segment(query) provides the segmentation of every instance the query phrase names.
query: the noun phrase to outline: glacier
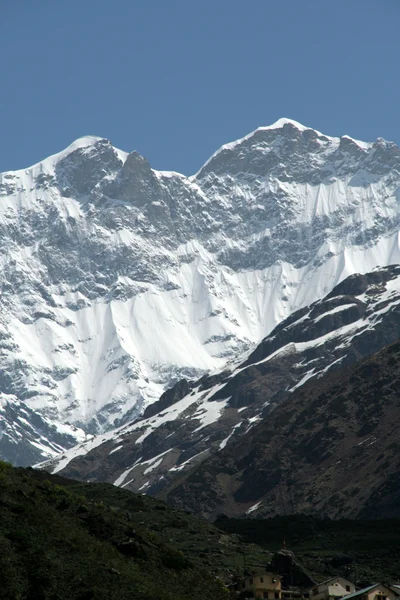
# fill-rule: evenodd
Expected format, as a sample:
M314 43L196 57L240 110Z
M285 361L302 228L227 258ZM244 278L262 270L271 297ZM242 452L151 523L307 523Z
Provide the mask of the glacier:
M347 137L333 138L288 119L281 119L274 125L260 128L241 139L221 147L193 177L177 173L152 170L147 160L135 152L127 153L113 147L107 139L90 136L79 139L63 151L27 169L0 174L0 284L2 300L0 310L0 454L18 464L33 464L98 435L103 435L134 420L170 386L182 378L193 378L220 370L247 353L290 313L324 296L348 275L399 262L400 149L396 144L379 139L370 144Z

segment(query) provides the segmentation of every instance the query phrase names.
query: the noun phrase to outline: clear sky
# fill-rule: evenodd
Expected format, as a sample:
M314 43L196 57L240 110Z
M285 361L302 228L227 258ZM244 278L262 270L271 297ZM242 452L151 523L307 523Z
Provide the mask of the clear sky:
M400 143L400 0L201 0L0 0L0 171L26 167L62 149L76 138L90 134L106 137L123 150L135 150L147 157L153 167L193 174L220 145L283 117L289 117L331 135L347 134L367 142L382 137Z

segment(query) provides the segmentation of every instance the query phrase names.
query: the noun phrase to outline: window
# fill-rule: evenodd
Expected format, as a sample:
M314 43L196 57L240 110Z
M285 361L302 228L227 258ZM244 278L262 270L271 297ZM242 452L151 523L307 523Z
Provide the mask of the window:
M249 581L249 585L252 585L253 583L253 578L250 578Z
M272 583L276 583L277 580L274 578L272 578Z
M264 578L262 577L260 577L260 583L263 583L264 582Z
M346 585L345 587L346 591L350 592L350 588L351 589L349 585Z
M313 595L317 595L318 593L318 588L314 588L313 591Z
M279 592L275 592L275 598L276 600L279 599Z

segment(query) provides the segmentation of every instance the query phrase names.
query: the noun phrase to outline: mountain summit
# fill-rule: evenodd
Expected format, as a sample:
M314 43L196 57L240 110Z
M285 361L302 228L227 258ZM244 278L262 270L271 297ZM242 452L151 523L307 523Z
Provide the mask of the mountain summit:
M323 296L348 275L399 262L400 149L394 144L380 139L370 145L347 137L333 138L284 118L220 148L193 177L153 170L146 159L135 152L128 154L113 147L108 140L95 137L80 138L65 150L25 170L0 174L0 239L1 249L0 366L1 455L17 464L27 464L50 457L92 435L107 432L138 417L167 388L183 377L192 378L217 369L247 352L289 314Z

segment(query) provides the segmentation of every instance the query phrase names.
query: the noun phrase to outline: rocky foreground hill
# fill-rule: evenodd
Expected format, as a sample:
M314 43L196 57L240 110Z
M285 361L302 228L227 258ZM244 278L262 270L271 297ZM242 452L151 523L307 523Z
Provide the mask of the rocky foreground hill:
M56 600L121 600L135 598L139 600L180 600L184 598L214 600L229 596L222 586L241 578L244 568L251 573L267 567L284 575L282 561L277 561L275 552L282 548L282 535L308 572L307 580L321 581L337 574L342 574L361 586L381 578L396 582L400 563L398 544L400 521L324 521L302 516L259 520L243 519L239 521L222 518L215 526L188 513L169 507L159 500L125 491L111 485L80 483L31 469L16 469L0 461L0 544L1 600L48 598Z
M8 464L0 462L0 567L1 575L0 600L27 600L50 598L56 600L153 600L210 599L223 600L227 595L220 580L216 580L216 573L229 577L229 568L241 557L238 536L230 536L206 523L167 507L158 501L137 496L109 486L74 486L74 482L30 470L13 468ZM207 545L214 558L213 568L207 565L208 557L203 561L180 540L179 533L182 527L192 531L193 542ZM258 548L260 558L267 554Z

